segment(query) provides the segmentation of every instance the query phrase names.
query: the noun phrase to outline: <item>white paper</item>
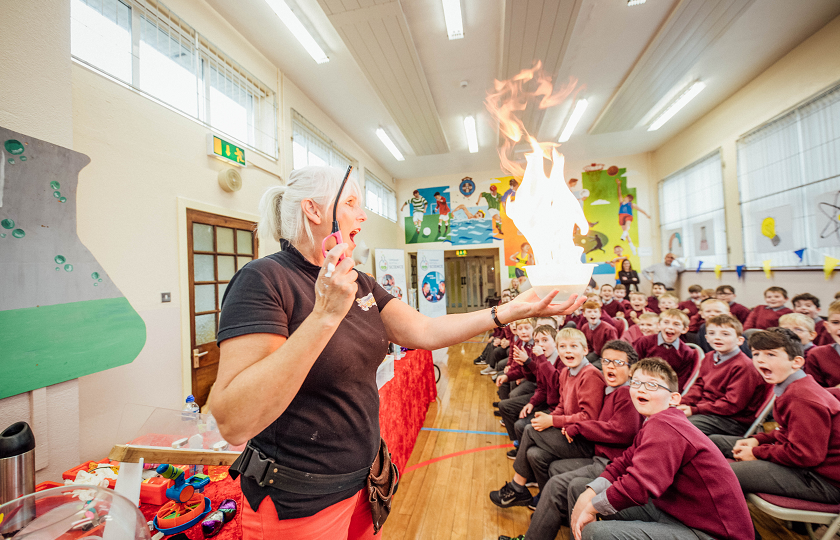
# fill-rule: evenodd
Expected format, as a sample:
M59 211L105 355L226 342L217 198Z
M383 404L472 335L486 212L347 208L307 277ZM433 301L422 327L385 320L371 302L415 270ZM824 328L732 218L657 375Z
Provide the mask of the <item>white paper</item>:
M756 251L763 252L793 251L801 247L794 244L793 229L793 214L790 204L754 213Z
M833 247L840 246L840 191L834 190L816 196L812 199L810 211L812 215L813 227L815 238L812 239L814 247Z
M710 219L702 222L696 223L692 225L692 244L694 248L694 257L715 255L715 228L714 221Z

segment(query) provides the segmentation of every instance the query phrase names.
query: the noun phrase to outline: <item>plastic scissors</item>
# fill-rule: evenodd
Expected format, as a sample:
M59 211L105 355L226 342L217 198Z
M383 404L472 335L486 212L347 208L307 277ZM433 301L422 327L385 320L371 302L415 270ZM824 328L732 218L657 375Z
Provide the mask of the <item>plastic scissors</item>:
M337 221L337 209L342 192L345 185L353 168L351 164L348 168L337 194L333 207L333 213L332 230L331 234L324 238L322 242L322 252L325 257L328 251L327 245L327 241L332 238L335 240L335 243L330 249L336 245L343 243L343 238L340 231L339 225ZM346 256L342 253L339 257L339 262L341 262Z

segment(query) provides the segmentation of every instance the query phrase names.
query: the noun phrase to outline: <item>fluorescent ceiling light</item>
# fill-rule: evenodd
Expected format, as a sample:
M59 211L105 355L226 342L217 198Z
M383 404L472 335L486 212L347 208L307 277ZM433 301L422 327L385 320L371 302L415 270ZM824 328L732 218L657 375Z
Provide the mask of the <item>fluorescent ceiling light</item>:
M588 103L586 99L579 99L576 104L573 111L566 125L559 138L559 142L565 142L569 140L574 130L585 111L587 107Z
M400 151L393 142L383 128L379 128L375 131L377 136L391 153L398 161L404 161L404 157Z
M675 101L661 113L659 117L655 119L648 129L648 131L654 131L658 129L669 120L695 97L706 87L705 83L698 81L693 84Z
M470 153L477 153L479 148L478 146L475 120L473 116L468 116L464 118L464 125L465 129Z
M464 37L460 0L442 0L448 36L450 40L461 39Z
M265 0L268 4L306 50L318 64L329 63L329 58L314 39L301 22L300 20L289 7L284 0Z
M627 0L627 4L629 8L630 7L643 4L647 1L645 0Z

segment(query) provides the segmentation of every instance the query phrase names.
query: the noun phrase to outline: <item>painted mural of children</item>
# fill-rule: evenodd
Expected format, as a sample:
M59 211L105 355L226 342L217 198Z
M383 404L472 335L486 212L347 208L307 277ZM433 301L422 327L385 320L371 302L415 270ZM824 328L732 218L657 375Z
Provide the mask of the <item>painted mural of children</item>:
M620 239L628 243L633 254L637 254L637 250L630 237L629 233L629 229L633 219L633 209L637 210L650 219L650 215L633 202L635 196L628 194L622 197L621 186L621 180L618 176L616 180L618 192L618 199L620 203L619 210L619 224L623 231Z
M411 205L412 209L413 220L417 233L419 234L422 225L423 217L428 206L428 202L425 198L421 196L418 190L413 190L413 197L405 202L402 206L401 211L408 205Z
M501 203L506 207L508 200L515 200L516 192L519 186L519 181L515 179L511 179L509 183L510 186L508 190L506 190L501 199Z
M434 195L436 202L436 207L433 211L439 213L438 234L439 237L444 237L448 234L449 228L449 217L450 209L446 200L438 191ZM441 230L442 226L444 231L441 235Z
M483 198L486 201L488 208L486 215L496 224L499 234L502 234L500 210L501 206L502 196L499 194L495 185L491 184L489 188L489 192L482 192L477 200L476 205L477 207L481 202Z
M524 267L527 266L535 265L535 261L532 248L530 243L526 242L521 245L520 251L515 253L509 257L510 261L514 262L515 270L517 279L525 275Z

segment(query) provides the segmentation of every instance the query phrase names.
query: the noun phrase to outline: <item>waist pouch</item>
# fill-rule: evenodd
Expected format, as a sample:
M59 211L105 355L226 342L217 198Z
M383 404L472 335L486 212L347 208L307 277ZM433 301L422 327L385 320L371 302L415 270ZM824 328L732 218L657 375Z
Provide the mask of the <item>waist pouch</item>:
M270 487L292 493L307 495L326 495L352 489L366 479L366 489L370 503L375 534L382 527L391 510L391 499L396 491L399 480L399 472L393 463L385 441L380 439L380 447L371 466L349 473L332 475L301 472L281 465L265 455L249 443L246 448L229 469L230 476L235 479L241 474L256 481L260 487Z

